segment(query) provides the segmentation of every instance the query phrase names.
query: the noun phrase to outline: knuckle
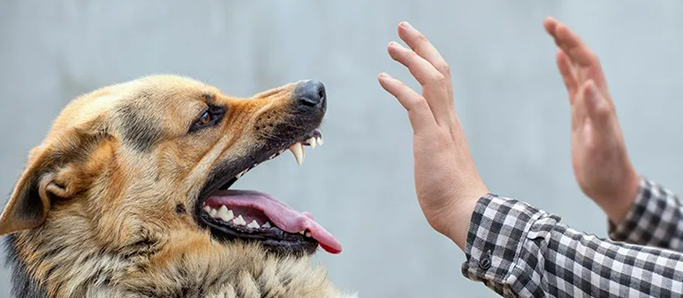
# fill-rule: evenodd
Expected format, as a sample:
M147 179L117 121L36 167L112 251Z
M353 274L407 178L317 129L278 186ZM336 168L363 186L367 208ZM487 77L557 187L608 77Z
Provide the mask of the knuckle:
M446 76L440 73L438 73L434 75L434 80L440 84L448 83L447 82L448 80Z
M596 108L596 114L600 117L607 117L611 115L612 113L612 112L611 108L606 105L598 105Z
M444 74L450 74L450 68L449 64L444 61L437 65L437 69Z
M407 53L410 57L412 59L418 59L419 57L419 56L415 51L409 50L408 49Z
M413 108L417 109L421 109L428 108L428 103L425 97L420 96L415 100L413 104Z
M416 42L420 43L424 43L429 42L427 38L422 34L421 33L416 36Z

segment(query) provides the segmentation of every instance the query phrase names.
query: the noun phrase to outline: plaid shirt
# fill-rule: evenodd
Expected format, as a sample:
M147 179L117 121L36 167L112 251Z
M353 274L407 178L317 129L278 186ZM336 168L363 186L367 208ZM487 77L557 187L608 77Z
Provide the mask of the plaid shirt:
M664 188L642 178L638 196L625 220L617 226L610 225L610 241L579 232L559 223L559 217L537 209L525 203L491 194L486 195L479 200L472 217L465 250L466 260L462 267L463 274L468 278L481 282L501 295L507 297L683 297L683 239L683 205L679 198Z

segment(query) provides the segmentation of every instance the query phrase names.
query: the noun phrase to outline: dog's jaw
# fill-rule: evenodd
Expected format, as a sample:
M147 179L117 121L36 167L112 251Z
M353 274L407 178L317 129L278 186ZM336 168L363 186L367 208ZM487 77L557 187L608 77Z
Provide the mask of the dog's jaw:
M189 239L192 247L185 243L170 241L152 255L123 253L102 255L95 247L81 246L60 246L63 237L44 239L44 245L55 248L60 247L60 252L36 246L32 252L18 244L43 236L29 232L21 232L7 237L6 242L9 262L13 267L13 297L88 297L92 296L115 297L263 297L269 293L280 293L279 297L294 297L309 298L328 297L339 298L354 297L345 295L329 282L325 269L311 264L308 258L283 258L268 254L257 244L234 243L228 250L223 246L204 239ZM164 266L155 266L174 251L185 251L183 258L174 260ZM41 262L27 263L22 258L26 255L35 256ZM81 238L74 234L72 241L66 241L75 245Z

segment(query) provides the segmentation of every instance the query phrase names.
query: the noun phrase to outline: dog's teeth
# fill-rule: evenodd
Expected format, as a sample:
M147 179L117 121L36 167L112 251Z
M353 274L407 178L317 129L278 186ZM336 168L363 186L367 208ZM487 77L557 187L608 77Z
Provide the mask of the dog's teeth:
M265 228L270 228L271 226L269 222L267 222L263 224L262 227Z
M260 225L255 221L257 220L252 220L252 222L247 225L247 227L257 229L255 228L260 228Z
M208 206L204 206L203 210L207 213L210 213L211 209L211 207L207 205Z
M305 231L301 231L299 232L301 235L305 235Z
M226 222L228 222L234 218L233 212L230 210L228 210L226 206L221 206L221 207L218 212L217 216L222 220Z
M236 178L239 179L248 171L246 170L243 171L236 175Z
M289 147L290 152L291 151L295 158L298 165L302 165L304 161L305 153L303 146L300 142L297 142Z
M275 158L278 154L277 153L273 153L275 154L271 155L269 159L271 159Z
M236 219L233 220L233 223L239 225L246 225L246 222L240 214Z
M216 209L211 208L211 210L209 212L210 217L215 218L218 212Z
M318 146L322 146L323 145L323 141L322 136L319 136L315 139L317 139L317 144Z
M309 232L305 232L305 236L310 238L311 237L311 233Z
M317 145L317 141L316 138L312 137L311 138L307 140L307 142L311 148L311 149L315 149L316 145Z

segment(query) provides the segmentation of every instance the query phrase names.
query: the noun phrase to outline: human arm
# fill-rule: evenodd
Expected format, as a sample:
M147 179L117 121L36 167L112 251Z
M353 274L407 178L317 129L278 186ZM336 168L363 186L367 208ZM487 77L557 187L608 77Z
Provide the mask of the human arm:
M465 136L454 109L450 73L444 60L424 36L406 23L399 25L399 35L411 49L390 42L388 51L391 57L407 67L423 88L421 95L386 74L380 74L379 81L383 88L396 97L406 109L413 128L416 188L419 203L426 218L432 227L452 240L466 253L467 261L463 267L463 273L469 278L482 281L491 288L508 297L550 296L563 297L573 296L616 297L647 295L664 296L669 293L683 294L679 280L683 280L681 255L675 252L607 241L571 229L559 224L559 217L551 215L520 202L489 194L472 161Z

